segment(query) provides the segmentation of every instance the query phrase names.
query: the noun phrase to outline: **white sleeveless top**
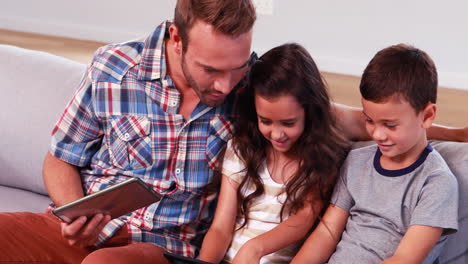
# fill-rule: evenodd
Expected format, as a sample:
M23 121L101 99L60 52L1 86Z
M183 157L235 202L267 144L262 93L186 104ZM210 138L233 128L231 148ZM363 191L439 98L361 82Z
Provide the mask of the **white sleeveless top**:
M256 198L252 202L249 213L249 223L241 229L237 230L244 221L242 217L237 217L235 231L232 242L227 252L224 260L230 263L233 259L241 246L249 240L270 230L277 226L280 222L280 214L283 203L286 197L285 189L285 185L275 182L271 177L266 165L264 160L263 165L258 173L264 183L265 193L261 196ZM224 159L222 173L240 184L246 173L242 171L245 166L234 152L232 148L231 142L228 142L227 148ZM299 248L299 244L294 244L271 254L264 256L259 263L289 263L297 252ZM253 189L246 186L243 191L244 196L253 192ZM289 217L285 214L283 218L283 222Z

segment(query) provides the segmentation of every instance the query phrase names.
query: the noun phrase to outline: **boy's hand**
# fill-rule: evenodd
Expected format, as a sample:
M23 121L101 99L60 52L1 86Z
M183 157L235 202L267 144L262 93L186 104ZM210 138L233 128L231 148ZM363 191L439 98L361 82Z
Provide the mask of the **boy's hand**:
M68 240L69 245L76 246L84 248L86 247L93 246L97 239L99 234L107 223L111 220L110 215L96 214L91 220L87 222L87 218L84 216L79 217L70 224L64 223L61 224L61 229L63 237Z

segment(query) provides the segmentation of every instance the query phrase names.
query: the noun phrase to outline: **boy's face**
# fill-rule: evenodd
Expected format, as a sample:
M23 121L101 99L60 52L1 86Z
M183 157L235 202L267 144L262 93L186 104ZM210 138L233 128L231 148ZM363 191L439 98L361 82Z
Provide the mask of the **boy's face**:
M385 102L376 103L362 99L363 112L366 117L366 129L369 134L377 144L382 154L382 163L390 164L404 167L410 165L416 161L427 144L426 133L426 128L430 127L435 116L435 104L430 104L423 110L419 113L416 113L413 107L405 100L397 97L393 97Z

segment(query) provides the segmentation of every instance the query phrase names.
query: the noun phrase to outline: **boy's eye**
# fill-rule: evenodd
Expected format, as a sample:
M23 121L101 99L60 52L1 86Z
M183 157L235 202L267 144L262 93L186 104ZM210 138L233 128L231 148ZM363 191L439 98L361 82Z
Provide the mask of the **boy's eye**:
M372 124L374 122L372 120L367 118L366 120L365 118L365 122L368 123Z
M385 126L388 128L392 129L397 127L397 125L395 124L390 124L386 123Z

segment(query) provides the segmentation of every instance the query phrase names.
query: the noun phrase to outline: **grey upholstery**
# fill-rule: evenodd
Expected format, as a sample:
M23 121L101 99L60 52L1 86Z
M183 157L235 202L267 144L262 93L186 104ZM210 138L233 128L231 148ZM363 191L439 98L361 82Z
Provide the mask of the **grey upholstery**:
M24 211L43 212L47 207L49 201L42 179L42 163L50 144L50 132L80 81L85 69L85 65L46 53L28 50L0 44L0 184L0 211Z

